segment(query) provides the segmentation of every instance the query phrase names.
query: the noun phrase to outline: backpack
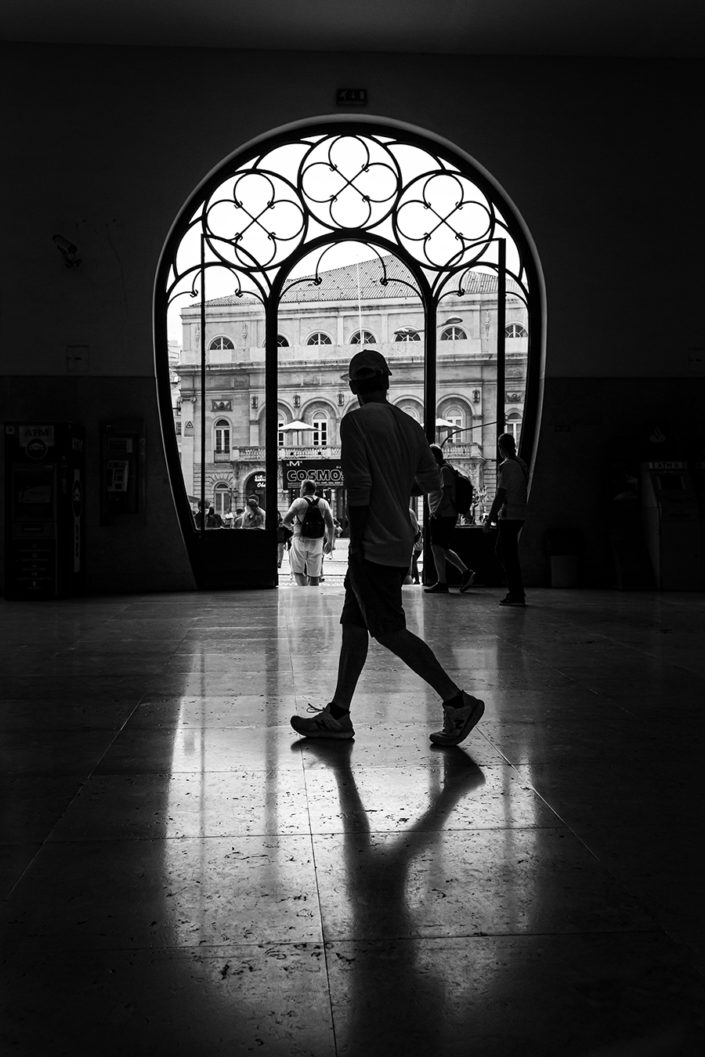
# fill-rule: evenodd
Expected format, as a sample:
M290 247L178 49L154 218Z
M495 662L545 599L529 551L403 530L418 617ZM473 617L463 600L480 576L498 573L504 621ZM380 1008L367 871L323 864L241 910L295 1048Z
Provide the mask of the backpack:
M464 515L469 513L472 506L474 495L474 488L470 478L452 466L454 477L455 491L454 506L459 514Z
M307 503L307 510L301 522L300 531L300 535L305 538L315 539L322 538L325 533L325 524L322 512L320 508L318 498L314 498L303 496Z

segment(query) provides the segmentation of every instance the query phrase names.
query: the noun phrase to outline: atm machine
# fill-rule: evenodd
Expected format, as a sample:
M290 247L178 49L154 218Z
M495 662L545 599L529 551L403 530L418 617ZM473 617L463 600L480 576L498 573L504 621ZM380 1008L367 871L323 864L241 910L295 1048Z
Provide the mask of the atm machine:
M84 585L84 429L76 424L38 423L5 423L5 595L14 599L47 599L80 593Z
M699 586L701 562L701 533L698 500L692 477L685 461L671 460L653 460L641 464L641 500L645 539L653 566L656 587L661 590L697 590Z

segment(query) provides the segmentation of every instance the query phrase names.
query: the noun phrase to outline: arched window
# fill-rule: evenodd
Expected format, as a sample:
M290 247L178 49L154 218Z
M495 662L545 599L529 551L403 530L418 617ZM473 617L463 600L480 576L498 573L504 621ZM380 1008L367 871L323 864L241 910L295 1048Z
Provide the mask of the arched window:
M388 341L387 352L394 353L391 400L414 397L426 404L425 426L432 436L435 409L451 415L451 391L440 374L453 360L453 391L468 404L462 422L472 421L474 394L481 391L483 423L477 442L489 476L496 460L496 435L518 406L521 410L522 445L530 451L536 429L542 385L543 285L536 255L519 214L495 181L463 151L425 131L349 114L349 121L323 119L295 125L242 147L204 180L176 219L160 262L155 309L160 407L169 468L186 541L199 585L209 583L212 559L194 533L189 497L209 487L209 429L196 429L197 443L183 440L181 458L175 434L168 366L168 335L180 324L190 354L179 366L184 422L198 423L227 409L212 406L230 385L238 408L238 489L256 460L270 477L268 515L276 514L279 441L291 438L280 426L300 414L311 424L318 450L333 437L339 408L345 409L344 365L321 364L314 378L286 377L270 359L274 346L290 343L279 331L293 317L280 315L284 303L302 302L299 320L331 326L331 343L304 330L303 343L340 344L333 320L346 313L345 341L352 350ZM223 303L241 306L237 344L245 346L245 325L266 336L264 354L250 346L251 360L230 364L236 357L208 353L207 339L221 326L238 327L218 314ZM244 374L252 375L269 411L259 419L259 435L243 390L251 390ZM270 584L276 573L272 555L261 553L261 564L241 578ZM428 362L414 364L413 378L405 377L410 341L428 345ZM310 407L311 385L328 387L328 409ZM515 322L528 333L508 350L506 328ZM425 202L431 204L440 223L430 224ZM201 318L209 302L215 311L204 327ZM234 339L224 338L213 348L232 349ZM455 347L423 341L432 334ZM392 318L389 339L379 320ZM380 329L380 336L363 327L365 319ZM278 407L280 389L287 392L286 407ZM419 326L400 326L405 316ZM505 400L511 388L521 399ZM228 370L206 370L221 362Z
M320 417L315 417L312 422L313 438L313 447L326 447L328 442L328 424L327 419Z
M231 500L232 492L230 486L225 482L219 482L215 485L214 492L214 509L216 514L224 518L231 512Z
M528 331L523 325L516 323L510 323L505 328L505 334L507 338L524 338L528 336Z
M214 428L214 451L216 455L221 454L226 454L230 452L231 438L231 434L230 425L227 420L221 419L216 421Z
M423 425L423 401L407 398L403 398L395 402L396 406L418 422Z
M510 434L513 436L518 448L520 438L521 426L521 415L517 412L508 413L505 425L505 432Z
M309 337L307 341L307 346L312 346L331 345L332 343L331 339L325 332L316 332Z
M219 336L211 341L209 348L211 350L234 350L234 344L231 339L223 336Z
M277 347L289 347L289 343L288 339L284 336L278 333L277 338Z
M350 344L355 345L361 344L365 345L376 344L376 337L368 330L363 330L361 331L357 331L350 337Z

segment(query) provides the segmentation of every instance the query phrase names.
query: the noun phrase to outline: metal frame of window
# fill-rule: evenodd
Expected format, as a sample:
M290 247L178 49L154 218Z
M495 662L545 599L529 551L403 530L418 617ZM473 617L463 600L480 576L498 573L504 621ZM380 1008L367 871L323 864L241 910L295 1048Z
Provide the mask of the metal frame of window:
M440 340L444 341L467 340L467 334L464 329L455 325L443 329L440 335Z
M211 340L208 347L209 351L228 350L234 350L235 347L232 339L225 336L218 336Z
M349 344L354 345L358 345L377 344L377 339L371 330L364 329L355 331L350 337Z
M180 470L175 431L166 421L171 415L167 346L167 309L179 297L201 297L201 491L205 491L205 402L206 391L205 316L210 270L225 269L232 275L236 296L253 295L265 309L266 475L271 482L277 482L277 350L279 301L300 281L315 282L327 250L337 242L362 242L381 256L391 252L407 267L413 281L406 284L421 301L425 322L425 398L427 435L433 440L435 426L437 319L443 297L463 290L464 277L477 270L497 277L496 416L497 434L504 426L506 308L508 295L526 305L529 327L521 447L526 458L532 451L540 402L543 288L537 258L515 210L486 174L464 154L428 134L356 116L346 120L306 122L248 144L225 161L193 194L171 231L158 268L155 298L155 332L159 400L169 469L187 544L196 532ZM293 147L297 161L291 172L267 166L271 153L285 146ZM266 489L268 525L276 525L277 486ZM318 255L305 280L295 276L298 264ZM179 252L187 242L200 247L199 260ZM426 163L406 168L405 157L410 154ZM372 173L384 190L369 192ZM453 209L440 205L442 189ZM353 211L347 216L341 211L344 198Z

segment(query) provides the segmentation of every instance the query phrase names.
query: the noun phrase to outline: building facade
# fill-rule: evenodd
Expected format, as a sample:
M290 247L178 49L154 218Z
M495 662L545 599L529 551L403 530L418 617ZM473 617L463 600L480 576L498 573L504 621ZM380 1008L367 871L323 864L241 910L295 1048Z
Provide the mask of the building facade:
M389 399L419 422L424 423L424 318L420 302L401 280L401 266L390 256L323 271L315 280L297 282L280 305L278 320L278 458L277 503L285 510L304 476L314 476L341 522L344 516L344 484L340 471L340 420L358 402L347 386L347 367L357 347L373 346L385 355L392 371ZM263 499L268 485L265 472L265 320L261 304L250 295L208 299L205 308L205 335L201 337L201 307L198 303L182 310L183 346L178 368L181 403L177 404L182 467L186 489L194 505L202 495L227 522L253 491ZM495 487L497 420L497 276L476 271L466 288L444 299L438 315L436 433L454 465L472 478L478 502L474 515L479 518L491 500ZM523 301L508 297L505 322L505 430L520 435L526 381L527 313Z

